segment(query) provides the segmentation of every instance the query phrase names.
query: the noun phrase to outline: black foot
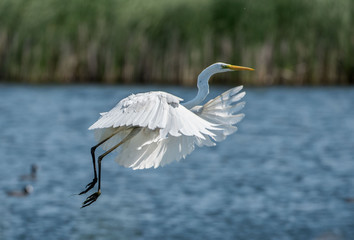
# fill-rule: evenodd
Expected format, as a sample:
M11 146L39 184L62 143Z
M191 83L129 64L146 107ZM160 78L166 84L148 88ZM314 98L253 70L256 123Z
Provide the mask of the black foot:
M81 208L82 208L86 207L90 205L97 200L97 199L101 194L100 190L97 192L96 192L88 197L87 198L83 203Z
M81 195L86 193L94 187L97 181L97 178L94 178L92 182L88 184L87 185L85 190L78 194Z

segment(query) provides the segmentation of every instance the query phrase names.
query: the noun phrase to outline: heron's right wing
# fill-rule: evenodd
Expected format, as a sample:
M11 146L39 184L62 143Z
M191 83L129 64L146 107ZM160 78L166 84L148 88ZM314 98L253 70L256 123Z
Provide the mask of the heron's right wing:
M245 96L245 92L238 93L242 90L243 86L239 86L231 89L225 92L213 99L209 101L203 106L197 106L192 109L198 116L212 123L217 124L219 130L211 130L215 135L214 140L218 141L222 141L229 135L237 131L237 127L235 125L243 119L245 115L242 113L237 113L245 106L245 102L238 102Z

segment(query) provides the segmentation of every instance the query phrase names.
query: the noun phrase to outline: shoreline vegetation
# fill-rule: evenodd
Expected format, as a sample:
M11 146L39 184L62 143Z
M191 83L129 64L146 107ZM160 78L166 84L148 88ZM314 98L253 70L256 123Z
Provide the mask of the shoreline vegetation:
M137 0L95 0L91 1L79 0L64 1L60 0L1 0L0 5L0 79L5 79L11 83L73 83L178 84L188 86L195 85L197 76L202 69L215 62L219 61L256 68L255 72L250 73L228 74L218 76L217 83L230 83L236 80L243 84L259 86L270 85L339 85L354 84L354 0L267 0L194 0L149 1Z

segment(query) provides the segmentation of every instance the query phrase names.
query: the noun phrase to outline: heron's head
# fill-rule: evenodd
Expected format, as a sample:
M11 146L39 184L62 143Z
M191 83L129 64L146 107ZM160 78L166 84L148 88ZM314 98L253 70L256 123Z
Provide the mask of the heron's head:
M210 77L215 74L218 73L226 72L231 71L240 71L244 70L253 71L254 69L252 68L240 66L233 65L220 62L218 62L211 65L206 68L199 74L198 79L198 88L203 89L203 85L205 89L208 89L208 82ZM208 90L204 92L207 92L208 94Z
M218 72L236 71L245 71L243 70L249 71L253 71L254 69L252 68L240 66L228 64L226 63L219 62L212 65L212 66L216 68L215 70Z

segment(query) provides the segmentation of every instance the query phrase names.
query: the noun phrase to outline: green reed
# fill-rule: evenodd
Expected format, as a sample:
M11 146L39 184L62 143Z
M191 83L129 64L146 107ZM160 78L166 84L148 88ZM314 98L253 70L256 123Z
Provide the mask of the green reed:
M254 67L257 72L226 75L222 75L217 78L219 82L230 83L236 79L244 84L259 85L280 84L297 85L308 84L312 85L325 84L354 84L354 2L350 0L267 0L194 0L164 0L99 0L86 1L82 0L0 0L0 78L7 81L35 83L70 83L91 82L114 83L165 83L193 85L197 75L202 69L213 62L220 61Z

